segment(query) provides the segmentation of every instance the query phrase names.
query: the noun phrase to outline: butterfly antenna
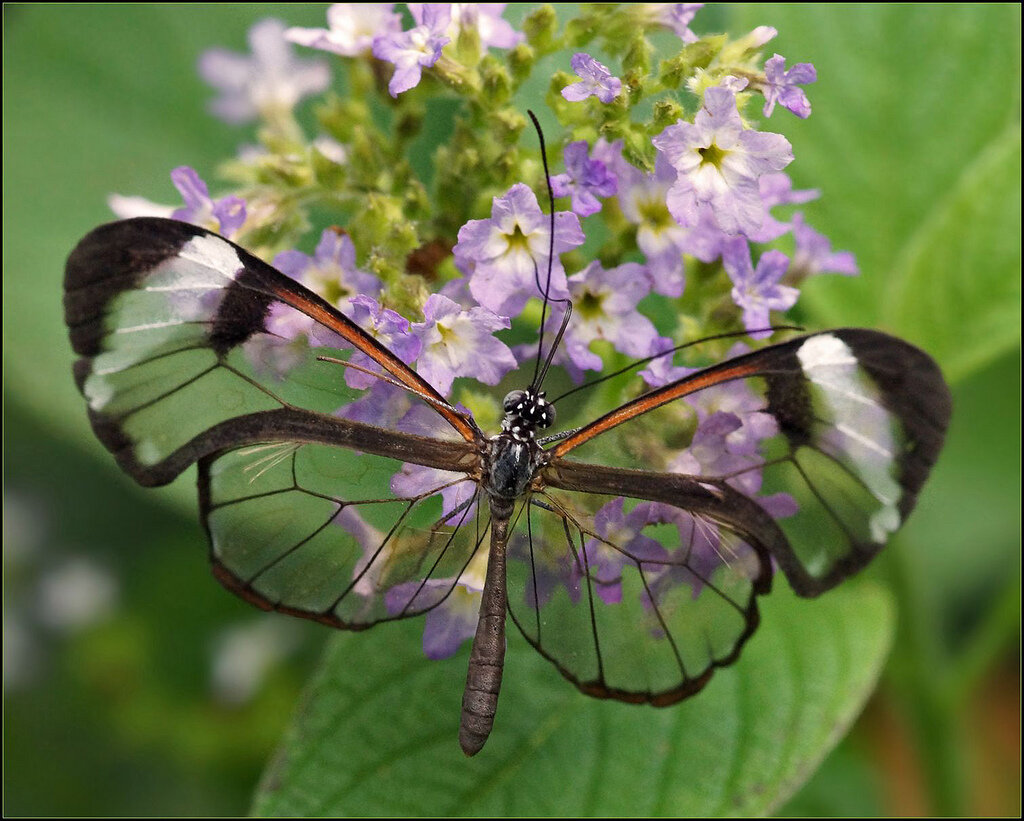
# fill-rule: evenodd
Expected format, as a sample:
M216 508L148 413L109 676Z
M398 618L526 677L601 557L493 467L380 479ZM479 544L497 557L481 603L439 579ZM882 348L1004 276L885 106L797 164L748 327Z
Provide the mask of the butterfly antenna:
M542 311L539 329L538 348L535 366L535 371L531 386L535 391L541 385L551 364L554 353L566 330L572 311L572 305L570 299L551 299L550 288L554 255L555 213L554 198L546 152L546 146L542 130L538 120L532 110L527 110L538 135L549 202L549 231L548 266L546 280L543 287L540 282L539 270L534 260L535 279L538 289L543 295ZM544 330L549 302L563 303L566 309L559 329L546 359L543 355Z
M681 344L653 355L637 360L618 370L572 388L554 399L550 400L551 405L578 391L593 387L623 374L639 368L661 357L672 355L684 349L716 340L740 337L753 333L760 333L766 331L776 332L785 330L804 331L804 327L789 325L778 325L760 329L726 332L701 338Z

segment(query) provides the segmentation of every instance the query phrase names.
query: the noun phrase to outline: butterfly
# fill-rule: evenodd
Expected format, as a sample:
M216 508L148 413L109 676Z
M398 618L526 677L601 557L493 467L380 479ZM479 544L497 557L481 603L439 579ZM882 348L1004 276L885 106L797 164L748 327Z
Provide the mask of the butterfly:
M64 305L76 362L73 370L95 433L124 471L144 486L163 485L198 463L199 508L214 575L224 587L256 606L352 630L426 613L431 655L446 655L454 636L473 634L458 740L467 756L480 751L492 730L501 683L507 619L568 680L589 696L665 706L700 692L717 668L733 663L759 623L757 597L770 591L776 566L799 596L818 596L865 566L907 518L941 448L952 409L948 390L936 362L909 343L873 330L843 329L807 334L735 356L638 395L578 428L549 435L556 413L536 377L505 396L500 431L490 435L381 342L328 302L230 241L201 227L162 218L138 218L102 225L83 238L67 260ZM712 468L672 457L687 441L718 454ZM343 375L353 371L386 389L386 403L348 384ZM696 430L684 399L712 401Z

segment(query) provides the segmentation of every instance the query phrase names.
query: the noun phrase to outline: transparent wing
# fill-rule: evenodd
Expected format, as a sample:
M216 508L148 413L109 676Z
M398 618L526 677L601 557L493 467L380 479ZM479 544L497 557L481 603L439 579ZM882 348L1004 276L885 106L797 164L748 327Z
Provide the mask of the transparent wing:
M208 533L215 575L226 587L256 605L350 629L361 629L381 621L422 614L450 599L479 589L480 560L485 560L488 525L485 505L480 509L477 484L457 474L425 484L422 492L403 498L391 491L395 475L401 475L403 464L392 459L307 442L282 442L237 448L201 460L199 482L202 520Z
M552 448L552 473L568 454L599 464L688 475L709 487L728 487L746 495L772 514L785 538L764 539L796 591L806 597L820 594L865 565L905 521L938 454L951 413L951 398L937 366L925 353L902 341L875 331L845 329L799 338L750 353L697 373L645 395L589 425ZM637 498L649 498L646 479L623 482L616 492ZM595 489L593 483L580 482L580 489Z
M706 684L715 668L732 663L759 622L755 596L770 589L771 574L767 551L707 516L668 504L605 495L548 491L535 495L508 547L509 613L527 640L581 690L593 696L666 705L696 693Z
M347 411L366 391L348 386L344 367L317 359L320 355L348 361L357 350L368 364L408 390L398 402L425 401L446 423L447 433L467 444L478 436L474 425L388 350L325 301L222 237L191 225L170 220L147 218L112 223L96 229L82 240L68 259L65 280L65 314L77 360L74 371L97 435L131 476L145 485L166 483L201 456L290 424L293 437L304 419L295 412L305 411L329 417L357 416Z
M169 220L140 218L101 226L83 239L67 260L65 311L78 361L74 369L96 433L130 475L144 485L165 483L198 460L201 513L209 535L214 572L225 585L256 604L345 627L361 628L382 620L425 612L456 593L487 523L477 519L477 427L387 349L326 302L224 238L197 227ZM429 407L439 435L419 435L394 427L416 402ZM359 355L362 381L326 357L347 362ZM366 369L382 374L387 382L367 375Z

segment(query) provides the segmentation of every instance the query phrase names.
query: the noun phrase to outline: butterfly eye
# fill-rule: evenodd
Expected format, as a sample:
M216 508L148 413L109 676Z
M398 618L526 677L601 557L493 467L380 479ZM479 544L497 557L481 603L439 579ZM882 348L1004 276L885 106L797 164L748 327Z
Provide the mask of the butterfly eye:
M553 425L556 419L556 411L553 405L546 403L541 407L540 414L540 418L538 422L539 427L543 428L547 428Z
M525 396L525 390L515 390L508 393L503 400L503 408L506 413L510 413L521 403Z

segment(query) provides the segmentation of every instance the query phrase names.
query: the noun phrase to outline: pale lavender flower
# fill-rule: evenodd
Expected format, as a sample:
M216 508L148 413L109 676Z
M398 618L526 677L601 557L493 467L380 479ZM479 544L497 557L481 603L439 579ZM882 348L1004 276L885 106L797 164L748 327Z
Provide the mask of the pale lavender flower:
M323 61L296 58L285 38L285 25L276 19L266 19L255 24L249 31L250 57L219 48L208 50L201 55L198 68L201 77L222 94L210 104L211 111L217 116L232 124L242 124L260 116L271 117L281 111L290 111L302 97L324 91L330 83L330 71Z
M731 293L733 301L743 310L743 324L753 338L765 338L771 335L771 330L764 330L770 323L770 310L786 311L797 301L799 293L797 289L779 284L789 265L789 260L784 254L776 250L769 250L762 254L755 269L752 265L749 246L744 238L734 238L727 243L723 251L723 264L734 286Z
M367 296L359 295L349 299L349 318L375 338L405 363L410 364L416 360L421 348L420 340L411 334L409 321L393 310L382 308L376 300ZM345 368L345 381L349 387L359 389L369 388L379 380L370 375L351 368ZM365 354L356 350L347 361L351 363L378 373L380 368Z
M210 196L207 186L195 170L187 166L181 166L173 170L170 175L173 183L181 194L186 206L177 209L170 215L174 219L191 223L213 230L229 238L233 237L246 220L246 202L239 197L229 196L214 201Z
M821 193L819 189L794 189L792 181L787 173L781 172L765 174L759 178L759 188L766 207L770 208L781 205L804 204L820 197Z
M352 536L362 553L354 565L352 575L354 593L372 602L381 592L380 578L389 563L389 559L395 545L395 540L385 538L385 534L367 522L358 511L360 505L350 504L339 508L334 517L332 524L342 529Z
M690 30L689 25L698 11L704 7L705 3L678 3L676 4L651 4L647 6L655 11L655 18L657 22L672 30L681 38L684 43L694 43L700 38Z
M361 294L377 297L381 290L381 283L374 275L359 270L356 265L356 251L351 238L346 234L326 228L312 257L295 249L281 252L274 257L274 265L284 273L307 287L344 312L347 308L349 298Z
M833 252L828 238L814 230L805 222L802 214L795 213L792 222L792 230L795 242L795 251L790 266L791 271L802 277L823 273L830 273L848 275L857 275L859 271L854 255L848 251Z
M495 331L510 328L510 320L482 307L476 307L465 310L459 305L441 294L431 294L423 306L425 321L412 326L412 334L419 338L422 346L416 370L443 395L448 395L455 377L473 377L485 384L496 385L517 363L510 349L493 335Z
M753 454L758 451L761 442L778 434L778 426L775 417L765 411L765 398L752 390L750 384L743 380L735 380L718 385L712 386L685 397L684 401L695 410L700 424L716 414L723 413L740 421L742 425L724 435L724 447L731 454ZM733 359L749 352L749 348L741 342L731 347L725 360Z
M401 16L393 11L394 4L361 3L357 4L337 3L331 5L327 12L328 29L291 27L286 32L287 39L301 45L351 57L358 56L370 52L375 36L401 32Z
M395 428L411 408L413 403L413 395L403 388L388 382L376 379L369 389L356 400L343 406L336 411L335 415L352 420L386 428Z
M677 174L664 155L659 153L656 158L654 174L645 174L631 166L629 171L620 172L619 203L625 217L637 226L636 243L645 256L647 270L654 292L675 298L682 294L685 286L684 254L689 254L706 263L713 262L720 257L722 244L727 238L718 225L712 212L706 209L700 211L696 225L685 227L679 224L669 211L666 200Z
M809 84L816 81L816 71L812 63L799 63L792 66L787 72L784 68L785 58L776 54L765 62L765 82L762 88L766 101L763 112L764 116L770 116L777 102L800 118L807 118L811 112L811 106L803 90L797 87L798 85Z
M582 370L599 370L603 368L602 358L590 350L590 344L599 339L610 342L614 348L632 357L646 356L658 334L650 320L636 309L637 304L649 293L650 284L642 266L636 263L626 263L607 271L595 260L586 268L569 278L568 282L574 310L562 342L565 354L576 367ZM559 311L552 316L552 326L557 326L562 319Z
M615 194L617 190L617 182L615 177L602 161L589 158L587 141L576 141L566 145L563 156L566 169L566 173L556 175L550 179L555 197L572 196L572 210L580 216L589 216L602 210L598 197L606 198Z
M622 579L624 567L637 568L645 562L664 562L669 555L660 543L643 533L644 527L661 522L659 506L648 503L637 504L628 514L624 512L624 499L618 496L594 513L594 530L599 538L591 538L584 544L583 554L572 565L571 585L576 588L585 574L593 581L595 591L604 604L619 604L622 599Z
M734 41L731 47L733 50L740 51L753 52L759 49L777 36L778 32L774 27L768 26L758 26L746 35Z
M496 314L504 316L518 316L530 297L542 297L537 278L543 288L547 281L550 228L550 217L542 212L533 191L525 184L517 183L503 197L494 197L491 219L468 221L459 231L457 244L453 250L456 267L470 278L469 289L476 301ZM555 215L554 259L551 268L550 297L564 298L568 295L564 270L557 255L583 243L584 238L576 213L558 211Z
M623 140L621 139L610 142L601 136L595 143L591 152L591 159L603 163L611 175L618 180L621 176L637 170L636 168L626 161L622 155L623 145Z
M667 128L652 141L677 171L677 180L668 193L668 208L682 226L697 225L702 211L710 211L721 230L728 234L744 234L758 230L764 222L766 210L757 182L762 175L780 170L792 161L792 150L788 141L780 135L760 132L744 128L731 91L716 87L705 91L704 104L692 124L681 121Z
M427 657L436 660L453 656L463 642L475 634L486 573L488 551L481 549L475 555L463 573L457 578L429 579L423 582L411 581L396 585L385 593L385 603L389 614L396 616L404 612L421 612L429 607L424 624L423 649Z
M673 365L673 354L667 353L676 347L676 343L669 337L657 337L652 343L650 349L646 355L656 357L638 374L651 388L657 388L676 381L694 373L697 369Z
M768 414L752 413L747 416L748 422L761 427L758 431L743 430L748 426L736 414L725 411L716 411L703 419L699 424L689 448L678 455L668 467L672 471L689 475L726 477L726 483L758 502L773 518L782 518L793 515L799 510L798 504L790 494L783 492L759 497L763 481L763 458L756 448L747 447L750 441L768 438L777 432L777 426L769 428L762 418Z
M525 39L525 34L517 31L502 16L507 4L503 3L451 3L451 24L448 33L452 40L456 39L460 30L476 29L482 46L509 49L513 48ZM417 9L427 4L409 4L410 11L418 22Z
M390 484L391 491L400 498L414 498L439 493L442 497L442 514L447 526L456 527L473 520L475 504L468 504L477 490L477 484L462 474L409 463L405 463L399 471L392 478Z
M628 164L619 173L618 200L625 219L637 226L636 243L645 256L646 268L655 292L666 296L677 297L682 295L685 285L683 254L690 229L682 227L670 214L666 201L669 190L676 178L676 172L663 155L657 154L654 173L647 174Z
M405 32L388 32L375 37L373 44L373 54L378 58L393 64L395 69L388 86L389 93L394 97L415 87L420 82L423 67L432 67L441 56L442 47L452 40L446 33L451 21L449 4L422 4L417 26Z
M573 83L562 89L562 96L567 100L574 102L581 101L591 96L597 96L602 103L609 103L618 96L621 91L622 84L619 78L612 76L608 68L589 55L581 52L574 55L571 59L571 65L574 72L581 78L580 82Z

